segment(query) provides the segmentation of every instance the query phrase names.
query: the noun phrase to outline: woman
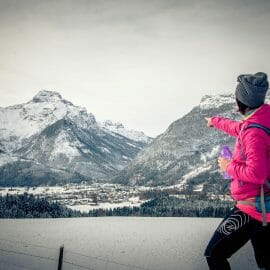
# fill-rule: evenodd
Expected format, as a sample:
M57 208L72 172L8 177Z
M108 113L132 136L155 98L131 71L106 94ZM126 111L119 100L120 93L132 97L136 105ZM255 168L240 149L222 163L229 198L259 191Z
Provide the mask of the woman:
M270 105L264 103L269 84L265 73L260 72L253 75L248 74L239 76L235 93L238 110L245 118L240 122L218 116L210 118L206 118L208 127L214 127L232 136L237 138L234 149L233 158L229 160L225 158L219 157L218 162L221 171L227 172L232 178L230 189L232 197L235 201L235 206L230 213L221 223L216 230L205 251L205 255L210 269L224 270L231 269L227 259L250 240L254 249L256 261L260 269L270 269L270 223L263 225L263 217L266 222L270 222L270 213L263 214L256 208L255 204L256 196L260 196L260 191L267 193L269 189L266 184L267 179L270 179L270 137L265 130L261 128L251 127L250 125L255 123L270 129Z

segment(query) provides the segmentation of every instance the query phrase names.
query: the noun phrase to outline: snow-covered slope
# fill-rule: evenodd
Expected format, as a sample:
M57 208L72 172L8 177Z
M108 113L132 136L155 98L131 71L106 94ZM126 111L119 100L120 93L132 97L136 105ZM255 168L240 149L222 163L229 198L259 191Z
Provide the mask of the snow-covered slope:
M26 103L7 107L5 108L0 108L0 137L5 147L5 150L9 152L21 146L22 140L40 132L47 127L64 118L75 120L80 127L86 128L97 123L93 114L87 113L86 108L75 106L70 102L63 99L59 93L51 91L42 90L30 101Z
M33 99L26 103L5 108L0 108L0 184L6 184L16 182L17 184L38 183L46 182L53 183L70 181L91 180L108 179L119 170L125 167L147 143L151 142L151 138L142 133L127 130L120 124L114 125L102 124L97 122L94 115L87 112L85 108L73 105L72 103L62 98L58 92L43 90L36 94ZM59 171L63 173L63 177L59 177ZM57 173L55 177L55 170Z

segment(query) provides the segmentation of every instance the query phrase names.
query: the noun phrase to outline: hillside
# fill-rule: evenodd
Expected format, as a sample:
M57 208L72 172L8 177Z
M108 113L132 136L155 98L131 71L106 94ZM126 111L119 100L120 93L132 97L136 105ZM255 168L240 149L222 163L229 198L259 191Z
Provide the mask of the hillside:
M161 185L178 185L189 190L198 190L217 193L224 193L229 181L223 181L217 166L217 158L220 153L222 145L227 144L232 147L234 143L234 139L214 129L208 129L205 118L217 115L228 117L235 119L239 119L239 115L236 111L235 99L233 95L204 96L199 105L195 107L187 114L183 117L173 122L164 133L155 138L152 143L143 149L131 163L114 178L114 181L134 185L148 185L152 186Z

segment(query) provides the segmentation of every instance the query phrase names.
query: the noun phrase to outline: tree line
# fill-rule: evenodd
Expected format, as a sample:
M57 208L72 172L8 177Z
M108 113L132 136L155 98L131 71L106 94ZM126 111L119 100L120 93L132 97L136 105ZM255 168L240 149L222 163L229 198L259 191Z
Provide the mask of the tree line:
M82 215L79 211L75 211L59 204L60 203L54 202L49 202L47 199L43 198L36 197L32 194L25 193L20 195L10 195L8 194L4 196L0 196L0 218L50 218L73 217L77 217Z
M139 216L162 217L223 217L228 213L233 205L233 202L219 199L209 199L196 195L183 198L178 198L166 193L160 193L153 198L137 207L119 207L111 209L95 209L91 210L87 213L83 213L79 211L73 210L56 202L51 202L44 198L35 197L31 194L25 193L20 195L10 195L0 196L0 218L57 218L80 217L118 216Z

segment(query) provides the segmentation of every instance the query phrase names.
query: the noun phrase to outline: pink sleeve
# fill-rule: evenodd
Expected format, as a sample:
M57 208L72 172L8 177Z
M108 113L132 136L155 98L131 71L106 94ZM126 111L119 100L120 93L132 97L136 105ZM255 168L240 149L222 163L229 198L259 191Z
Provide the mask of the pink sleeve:
M238 137L238 135L241 129L242 123L231 119L218 116L216 116L211 118L212 123L214 127L222 131L223 131L231 136L236 137Z
M227 172L234 178L239 179L244 182L249 182L259 184L263 184L267 177L267 153L266 149L267 149L264 131L256 129L250 129L245 131L241 139L242 143L242 150L246 158L246 162L238 162L234 160L229 164L227 168Z

